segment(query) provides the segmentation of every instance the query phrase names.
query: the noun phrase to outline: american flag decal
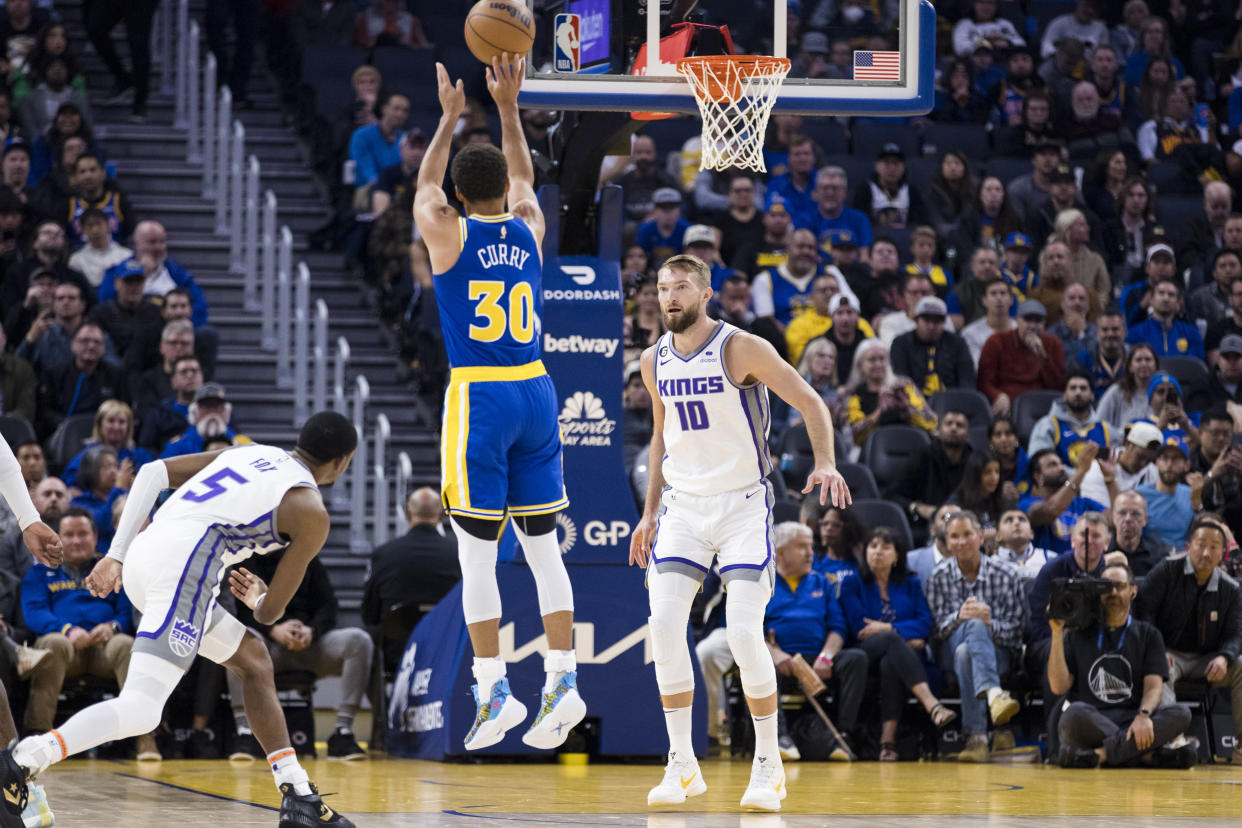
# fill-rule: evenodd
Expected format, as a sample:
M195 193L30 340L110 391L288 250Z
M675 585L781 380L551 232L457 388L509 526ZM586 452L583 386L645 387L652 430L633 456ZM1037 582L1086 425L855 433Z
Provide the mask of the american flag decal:
M854 51L854 80L889 81L900 82L900 65L901 53L894 51Z

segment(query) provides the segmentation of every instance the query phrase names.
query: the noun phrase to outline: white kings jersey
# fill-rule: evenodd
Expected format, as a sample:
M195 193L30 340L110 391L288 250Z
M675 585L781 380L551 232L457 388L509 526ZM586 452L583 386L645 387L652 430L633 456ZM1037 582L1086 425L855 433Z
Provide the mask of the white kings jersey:
M686 357L675 351L671 332L663 335L657 342L653 365L657 392L665 408L663 431L665 449L662 470L666 483L677 491L706 496L753 486L773 470L767 441L770 424L770 413L766 387L760 383L739 387L728 374L724 362L725 343L740 329L720 321L715 331L696 352Z
M296 487L319 489L309 468L281 448L256 444L226 450L183 485L158 509L152 522L145 532L202 533L199 546L213 546L212 553L220 553L218 572L254 554L268 554L283 548L288 543L278 533L275 514L286 492Z

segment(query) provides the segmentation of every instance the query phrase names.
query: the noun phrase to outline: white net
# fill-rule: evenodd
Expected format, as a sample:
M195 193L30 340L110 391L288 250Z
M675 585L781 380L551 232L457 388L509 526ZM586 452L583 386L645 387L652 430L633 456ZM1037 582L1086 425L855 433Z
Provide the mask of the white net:
M766 56L711 56L684 58L678 62L678 70L692 85L702 119L702 141L701 170L743 168L766 173L763 155L764 138L773 105L790 67L789 59Z

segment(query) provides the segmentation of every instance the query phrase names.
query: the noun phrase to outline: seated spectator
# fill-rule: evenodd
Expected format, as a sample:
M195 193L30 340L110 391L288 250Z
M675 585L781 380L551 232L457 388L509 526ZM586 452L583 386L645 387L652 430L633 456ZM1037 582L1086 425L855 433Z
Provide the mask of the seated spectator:
M150 453L144 448L134 443L134 413L127 404L118 400L107 400L98 408L90 440L83 449L70 460L61 476L68 487L78 487L78 469L87 452L99 445L105 445L113 449L116 455L121 477L131 479L144 464L152 460Z
M862 651L844 648L847 629L837 592L824 576L812 569L811 531L803 525L790 521L776 525L773 532L777 578L764 618L764 632L775 640L768 645L778 672L783 677L793 677L791 657L800 654L823 681L832 683L836 705L834 720L843 735L854 732L865 689L868 660ZM811 760L825 761L839 748L849 749L849 745L816 744L804 739L800 745L789 735L800 731L796 724L786 729L784 711L779 711L784 752L792 760L804 753Z
M28 55L24 66L16 70L12 82L15 103L20 104L33 85L45 76L50 61L58 58L67 61L69 67L70 85L84 96L88 93L85 75L76 66L69 48L69 41L66 26L59 22L52 22L41 30L35 43Z
M931 227L918 226L911 233L910 249L912 261L904 267L905 275L923 275L931 280L937 296L944 299L954 284L953 274L945 268L935 263L934 258L937 251L937 233ZM965 209L971 209L968 202Z
M1084 347L1074 352L1069 364L1069 371L1084 371L1091 376L1093 389L1097 402L1101 402L1104 395L1123 375L1126 354L1125 343L1126 330L1123 314L1114 310L1105 310L1097 317L1092 340ZM1089 303L1089 299L1084 289L1079 286L1083 298ZM1063 324L1065 321L1065 294L1063 294Z
M696 224L687 228L683 237L683 252L693 255L709 265L712 290L717 291L725 279L732 275L733 270L724 265L720 256L717 239L717 229L703 224Z
M15 454L21 468L23 478L28 488L33 494L37 485L47 478L47 468L46 459L41 445L36 441L32 440L15 446Z
M69 501L71 506L87 510L91 515L97 537L97 551L101 556L107 553L125 497L132 483L135 472L131 461L122 468L118 461L116 450L102 442L82 453L77 470L74 491L80 492Z
M639 224L636 233L636 243L642 247L647 254L650 262L658 268L666 259L681 252L684 246L684 235L690 225L682 216L682 194L677 188L660 188L653 194L653 202L655 206L653 218Z
M208 324L208 307L205 295L190 272L175 260L167 256L167 235L164 227L158 221L142 221L135 229L133 235L135 257L142 268L145 279L144 295L162 297L175 288L180 288L189 292L192 306L191 319L196 330ZM107 270L99 289L99 301L104 302L114 298L116 291L116 282L131 266L124 262Z
M795 217L795 227L812 230L821 249L831 255L833 251L833 243L839 238L846 239L856 247L865 250L873 243L872 223L866 214L845 204L848 182L846 170L838 166L828 166L818 170L812 195L816 210L807 216ZM868 258L865 252L861 260L866 262Z
M967 762L985 762L989 756L987 733L989 717L996 727L1007 723L1019 710L1019 702L1000 686L1002 676L1017 664L1026 615L1020 574L1016 568L994 557L982 556L983 534L977 518L971 512L958 512L949 520L946 532L950 557L936 566L926 592L932 616L932 639L941 669L957 674L962 706L962 728L967 740L957 760Z
M915 329L916 325L915 314L919 303L923 298L935 296L934 286L930 277L923 274L909 274L902 278L900 300L901 309L884 313L878 317L878 329L880 333L880 340L889 348L898 337ZM945 324L951 328L952 323L950 318Z
M953 52L961 57L968 57L980 39L986 39L996 50L1004 50L1027 45L1009 19L996 17L997 7L996 0L974 0L972 5L973 15L964 16L953 26Z
M934 296L922 298L915 309L916 325L914 330L899 336L892 342L891 359L894 372L901 376L909 377L925 398L947 388L973 388L976 384L975 366L968 346L959 336L945 330L946 310L945 302Z
M17 355L27 360L39 376L44 376L63 367L72 361L71 341L85 321L86 303L81 288L74 283L66 282L55 286L51 311L36 319L16 351ZM115 353L111 342L105 334L105 358L115 358Z
M1063 352L1068 355L1076 355L1084 351L1089 352L1095 349L1097 330L1096 323L1089 321L1092 310L1092 296L1086 287L1078 283L1069 283L1062 292L1060 307L1061 312L1059 320L1049 328L1049 333L1061 340Z
M630 332L627 343L643 349L654 345L667 330L659 306L658 290L654 279L647 279L639 284L635 293L634 312L628 319Z
M1057 99L1069 100L1073 83L1077 80L1087 57L1083 43L1073 38L1063 38L1057 43L1053 54L1044 59L1038 68L1038 72L1047 84L1052 95Z
M1016 304L1026 300L1029 293L1039 284L1039 275L1028 264L1032 250L1030 237L1021 232L1014 232L1004 236L1003 255L1000 267L1000 275L1007 283L1016 300L1013 312L1016 313Z
M115 677L119 686L125 684L133 641L133 608L122 591L98 599L85 587L85 579L93 567L97 546L96 528L88 511L70 507L60 519L59 530L64 556L61 566L52 569L36 561L23 578L21 605L24 622L38 637L34 646L50 652L31 675L30 695L23 723L25 732L44 732L53 728L60 693L65 679L86 674L104 678ZM139 757L160 758L154 739L150 734L138 738Z
M1191 454L1190 471L1204 474L1203 506L1205 510L1219 514L1231 531L1235 524L1242 530L1242 449L1234 446L1235 425L1228 411L1222 408L1211 408L1203 414L1199 432L1200 444Z
M978 389L990 399L994 414L1008 414L1013 398L1026 391L1038 389L1062 389L1064 385L1064 371L1065 361L1059 339L1044 332L1045 308L1037 301L1028 299L1019 305L1017 327L1013 330L994 334L986 341L980 356L978 375Z
M653 431L653 417L651 396L641 376L641 361L636 359L628 364L625 369L625 382L622 394L623 414L622 420L623 432L623 462L626 469L631 470L638 459L646 460L645 450L649 447Z
M1158 369L1159 360L1153 347L1146 343L1138 343L1126 353L1124 370L1099 401L1097 412L1100 419L1108 423L1113 430L1120 430L1133 420L1148 417L1151 411L1147 389Z
M1058 133L1068 146L1071 160L1079 161L1095 157L1101 150L1134 145L1134 137L1124 125L1120 113L1104 110L1099 92L1095 84L1087 79L1073 85L1071 93L1071 106L1059 125Z
M1174 686L1180 678L1205 678L1214 686L1228 686L1237 704L1232 705L1235 731L1242 732L1242 663L1238 660L1242 647L1242 599L1237 582L1225 575L1219 568L1230 539L1219 524L1206 515L1191 526L1185 561L1167 558L1156 564L1148 574L1139 590L1139 617L1159 631L1165 642L1169 669L1163 690L1163 706L1176 705ZM1242 749L1234 747L1231 764L1242 764Z
M1232 191L1229 185L1220 181L1211 181L1203 186L1203 210L1194 214L1186 223L1179 238L1176 251L1178 260L1184 268L1207 263L1216 249L1226 247L1225 230L1232 212Z
M239 600L235 611L242 624L264 636L274 671L307 671L319 678L338 675L341 681L340 696L335 727L328 739L328 755L335 759L364 759L367 755L359 746L353 733L354 719L370 680L373 645L369 635L358 627L338 627L338 605L335 591L322 561L315 557L308 564L301 584L290 600L282 617L272 625L259 624L248 607ZM253 735L243 706L243 680L228 670L227 678L239 740L233 754L262 755L262 749ZM265 582L270 582L286 552L278 551L271 554L253 556L239 572L249 573ZM236 598L242 596L234 582L232 588Z
M1035 546L1033 541L1034 533L1027 515L1022 510L1014 508L1002 513L996 527L996 554L997 558L1010 564L1018 570L1025 588L1031 584L1046 564L1057 556L1053 551Z
M1187 315L1193 320L1205 320L1209 327L1223 321L1230 315L1229 298L1232 284L1242 278L1242 256L1236 251L1225 248L1219 248L1214 255L1211 266L1211 282L1192 291L1187 298Z
M729 180L728 207L712 215L708 223L718 228L721 234L720 247L721 259L729 268L746 270L752 264L745 251L758 248L763 242L765 234L765 215L757 208L755 179L747 172L738 172Z
M1145 279L1132 282L1122 289L1121 304L1126 316L1127 326L1135 326L1147 319L1156 284L1159 280L1177 275L1173 250L1159 235L1157 241L1147 247L1145 270Z
M1218 355L1206 392L1206 404L1212 406L1225 406L1231 403L1242 403L1242 337L1237 334L1230 334L1223 337L1217 350Z
M56 166L57 156L61 155L62 165L64 157L60 150L70 139L77 139L83 146L77 154L69 153L70 166L64 169L71 170L79 155L88 152L99 157L101 164L105 160L86 115L75 102L68 101L59 105L50 126L44 134L32 137L30 168L31 181L39 185Z
M864 185L857 187L853 206L867 216L873 227L903 228L928 222L922 202L921 194L909 184L904 153L897 144L889 143L881 147L876 157L875 172Z
M1001 515L1016 506L1018 499L1017 491L1003 487L999 459L988 450L970 453L959 483L950 496L947 502L977 515L989 542L994 538Z
M864 340L855 351L848 388L847 411L856 444L861 447L877 426L896 424L909 425L932 432L938 423L935 414L909 379L895 375L890 364L888 350L879 340Z
M843 580L857 575L864 548L865 529L853 511L828 504L821 514L816 525L818 530L818 548L812 560L812 569L823 576L838 591Z
M787 329L795 313L810 302L810 290L812 282L821 269L815 236L808 230L800 229L793 232L788 245L788 258L786 262L774 268L767 269L756 274L752 283L752 304L756 314L760 318L771 317L783 332Z
M140 266L122 270L122 277L115 282L116 290L114 298L96 305L89 314L89 319L101 327L111 342L120 362L130 371L141 370L146 362L142 353L142 345L148 338L161 336L164 325L159 308L143 299L144 284L143 275ZM104 225L104 221L92 221L96 229Z
M14 107L11 93L7 89L0 92L0 150L12 143L26 140L20 125L15 116Z
M735 264L737 269L748 275L756 273L765 268L776 267L786 261L786 247L789 240L791 224L791 217L782 200L774 200L762 215L763 237L757 242L748 242L734 251L731 261Z
M969 268L971 278L959 279L948 295L945 304L955 330L959 330L986 314L983 299L987 284L999 277L997 252L991 247L978 247L972 252Z
M1133 574L1127 565L1114 563L1102 573L1117 586L1099 599L1104 611L1103 619L1082 630L1065 631L1062 620L1048 619L1051 641L1046 676L1052 693L1069 697L1057 726L1061 747L1057 762L1063 767L1096 767L1103 763L1113 766L1136 764L1148 751L1170 752L1169 762L1185 768L1194 763L1198 742L1192 739L1178 749L1164 747L1188 727L1192 716L1186 707L1176 704L1161 705L1163 683L1168 677L1165 649L1159 631L1144 621L1131 618L1131 606L1136 594Z
M1169 160L1188 165L1199 175L1212 166L1216 143L1215 137L1207 127L1196 124L1190 100L1180 88L1175 87L1167 96L1162 117L1154 118L1143 123L1137 132L1137 143L1142 160L1150 164Z
M1121 284L1129 280L1122 275L1141 273L1145 263L1147 250L1157 223L1154 212L1154 198L1146 181L1140 175L1126 179L1116 202L1115 215L1107 220L1104 229L1104 255L1106 263L1111 267L1119 270L1116 281Z
M868 263L862 263L858 249L844 231L834 231L832 238L834 264L845 276L847 283L852 284L859 298L863 315L869 319L878 320L886 314L907 310L902 293L906 280L900 270L900 257L896 243L889 236L882 236L873 240L869 253ZM913 329L913 320L911 316L909 326L898 333Z
M14 194L29 211L34 207L33 192L30 186L31 150L29 145L18 140L7 145L0 156L0 187Z
M31 488L31 498L41 520L50 526L58 524L61 516L69 506L68 490L59 478L47 477ZM15 516L11 516L12 528L0 534L0 572L8 573L20 580L35 561L18 528ZM20 615L8 615L7 618L20 620ZM25 448L39 444L30 442Z
M1099 301L1091 303L1095 311L1090 315L1093 320L1099 308L1106 305L1112 298L1112 283L1108 268L1102 257L1088 246L1092 239L1092 233L1086 214L1080 210L1071 208L1060 211L1056 216L1051 238L1061 241L1066 245L1069 256L1069 282L1085 286ZM1098 222L1098 217L1091 220Z
M72 74L69 62L64 56L50 58L43 68L40 81L22 98L19 108L19 117L25 133L30 136L44 136L51 125L60 106L72 102L88 122L90 109L85 92L71 85Z
M106 271L132 257L133 251L117 242L113 237L110 230L111 225L109 216L102 210L92 207L82 211L78 221L85 244L69 257L68 266L82 273L92 285L98 288Z
M1209 366L1213 366L1218 362L1220 345L1227 335L1242 336L1242 279L1236 279L1230 285L1228 293L1228 313L1217 321L1209 324L1204 338L1206 361Z
M1020 120L1009 134L1009 145L1005 150L1007 155L1034 158L1053 141L1057 142L1058 159L1063 145L1057 137L1052 118L1052 103L1050 95L1045 89L1033 90L1022 99ZM1041 76L1040 83L1044 83Z
M957 150L948 150L942 154L938 170L929 183L927 210L935 234L941 237L950 237L956 232L959 220L973 207L976 186L965 154Z
M1108 424L1099 420L1094 407L1094 398L1089 376L1084 372L1074 372L1067 376L1061 399L1052 402L1049 413L1037 420L1032 429L1027 450L1030 455L1046 449L1053 449L1061 458L1063 463L1071 465L1086 441L1092 443L1107 454L1113 439ZM1094 499L1102 501L1106 498L1090 494Z
M373 184L377 180L381 170L401 163L399 144L404 135L410 107L409 98L404 94L390 91L379 104L378 122L357 128L349 140L349 160L354 164L354 187L361 189Z
M1195 514L1202 510L1203 475L1198 473L1188 474L1189 456L1185 444L1179 440L1174 443L1166 443L1161 446L1156 461L1158 476L1156 483L1140 485L1135 490L1147 500L1149 521L1144 533L1153 535L1179 550L1184 549L1188 530Z
M1061 214L1069 210L1078 210L1086 221L1085 233L1079 234L1086 237L1075 243L1080 247L1089 242L1095 247L1102 247L1102 237L1098 236L1100 223L1098 217L1087 209L1080 196L1074 170L1065 164L1059 164L1049 174L1049 198L1037 207L1033 214L1028 214L1028 221L1031 227L1031 235L1035 248L1041 248L1060 230L1059 239L1068 243L1066 231L1074 218L1068 219L1066 225L1058 226L1058 220ZM1099 291L1099 286L1093 283L1087 285Z
M629 163L623 167L624 173L611 181L621 187L626 221L636 223L645 221L652 217L654 206L653 196L656 191L665 188L679 189L679 183L659 165L656 144L650 136L635 134L630 148ZM749 202L753 208L754 192L752 187Z
M920 582L906 567L906 551L897 536L885 526L871 532L860 577L846 580L841 591L841 603L849 633L849 642L867 656L871 671L879 674L881 714L880 761L897 761L896 739L898 724L909 693L917 697L936 727L944 727L956 718L956 714L943 705L929 688L925 668L918 654L924 649L931 633L931 616Z
M414 127L406 131L399 145L400 163L381 169L371 192L371 213L377 218L383 214L390 204L408 194L411 203L417 183L417 176L426 148L426 138L420 128Z
M1150 13L1145 0L1129 0L1124 4L1122 20L1111 29L1110 36L1112 44L1116 50L1118 59L1124 64L1133 53L1141 49L1142 31Z
M363 48L402 46L418 48L430 46L417 17L394 0L372 0L366 9L358 12L355 21L353 44Z
M1021 125L1023 104L1031 93L1045 90L1044 80L1034 72L1034 61L1030 52L1024 49L1013 49L1008 51L1007 62L1007 73L1005 79L988 91L988 96L996 106L1001 126L1014 127Z
M883 496L901 506L907 514L917 542L926 539L929 524L937 508L946 501L946 493L954 492L962 481L973 451L969 441L969 421L965 412L949 409L940 416L935 436L929 444L916 453L911 455L902 472Z
M856 299L852 302L839 302L833 308L833 300L839 295L851 297L853 291L841 288L845 280L829 271L815 277L810 286L809 302L792 320L784 332L788 350L787 357L791 364L797 365L808 342L827 333L833 328L834 312L844 305L854 311L855 324L861 334L860 339L874 337L874 331L866 321L857 319L858 304Z
M1097 45L1091 56L1089 77L1100 103L1100 113L1117 117L1124 124L1132 108L1133 91L1126 87L1120 73L1120 56L1115 46L1101 43Z
M1025 448L1020 445L1017 434L1009 417L1005 415L999 415L994 417L987 430L989 451L998 458L1001 478L1006 499L1026 493L1030 487L1030 479L1028 473L1028 456Z
M1177 276L1161 277L1153 289L1149 318L1131 327L1127 335L1127 344L1149 344L1157 356L1192 356L1201 360L1205 358L1204 345L1196 325L1179 318L1182 305L1183 288Z
M97 324L88 321L81 324L75 333L71 345L74 360L40 378L39 423L36 429L45 437L51 434L66 417L95 411L107 399L127 399L128 390L119 370L103 360L106 344L105 334Z
M1197 443L1199 438L1197 422L1201 419L1199 413L1187 414L1185 396L1178 380L1169 373L1162 371L1155 374L1148 386L1149 414L1143 419L1157 426L1164 436L1164 443L1172 442Z
M987 121L992 104L977 87L972 79L970 67L967 61L958 58L952 60L947 70L944 74L943 89L936 91L934 107L930 117L934 120L943 123L962 123L982 125Z
M1148 523L1148 510L1146 498L1133 489L1127 489L1122 491L1114 501L1111 513L1113 530L1111 543L1106 552L1120 552L1124 554L1130 567L1137 577L1144 577L1155 566L1173 553L1173 547L1158 537L1145 531Z
M1151 422L1139 420L1127 425L1124 429L1124 437L1121 446L1114 451L1114 458L1117 465L1115 476L1118 491L1124 491L1145 484L1152 484L1159 478L1154 464L1160 447L1165 438L1163 432Z
M192 322L193 308L191 293L183 288L173 288L161 297L147 295L145 301L160 308L162 325L139 330L142 339L131 345L133 370L148 370L162 364L163 358L161 351L163 328L174 321ZM194 354L199 358L206 379L213 377L219 345L219 333L209 324L193 327ZM135 269L129 264L117 274L126 273Z
M7 349L7 340L3 328L0 326L0 412L7 415L16 415L33 424L37 419L36 402L37 380L31 364L25 359Z
M1044 449L1031 455L1028 467L1032 480L1031 491L1020 499L1018 508L1026 512L1034 529L1036 545L1062 554L1071 548L1071 537L1080 518L1088 512L1105 512L1110 505L1080 495L1082 481L1095 463L1100 450L1095 442L1084 442L1074 464L1072 477L1061 458L1054 449ZM1112 475L1106 472L1106 479Z
M81 224L81 217L87 209L102 211L108 219L112 240L118 242L132 235L135 225L135 213L128 197L109 181L98 157L87 152L78 157L74 164L70 181L74 191L61 215L72 228L75 242L87 243L88 239Z
M795 227L812 227L820 208L815 199L815 193L817 188L816 153L815 143L811 138L801 135L795 135L790 138L788 146L788 172L773 175L768 182L765 199L765 209L770 210L773 204L781 203L788 212ZM843 200L845 193L841 192L839 196Z
M0 55L4 55L4 67L6 72L24 71L28 66L28 62L38 43L38 34L52 22L52 13L48 8L36 7L33 2L6 3L3 16L0 16Z
M1051 184L1050 176L1060 163L1063 143L1057 139L1048 137L1039 139L1031 148L1032 172L1008 182L1006 189L1008 200L1023 225L1017 229L1027 226L1026 222L1034 222L1041 207L1050 196Z
M142 428L138 444L158 455L169 441L187 429L189 409L194 402L198 391L204 384L203 372L198 359L191 354L174 359L171 381L173 393L159 402L155 408L149 408L142 412Z
M180 436L168 443L159 456L163 459L204 451L207 443L222 438L234 445L248 444L252 442L248 437L235 431L230 424L232 420L232 405L227 400L225 389L217 383L207 383L199 388L187 413L186 419L189 426Z
M958 506L946 503L937 508L930 523L930 544L913 549L908 553L907 566L911 573L917 577L925 595L933 569L950 555L946 542L946 529L948 521L961 510Z
M174 363L177 358L194 354L195 346L193 325L187 320L174 320L163 325L160 343L161 363L131 378L131 387L130 396L137 410L144 411L157 405L160 400L170 397L173 391L171 381Z
M1051 20L1045 28L1041 43L1041 56L1047 58L1054 53L1059 42L1067 38L1076 39L1089 49L1093 49L1097 45L1110 43L1108 27L1100 20L1096 0L1077 0L1074 11L1070 13L1059 15Z
M953 238L958 249L973 249L980 246L995 247L1010 235L1022 229L1021 221L1011 203L1005 183L995 176L983 176L980 182L972 209L965 212L958 222L958 228Z
M849 429L846 413L846 398L842 393L843 387L838 375L838 351L832 340L823 335L810 341L803 350L797 368L799 375L817 392L828 407L834 427L839 434ZM784 423L786 427L801 422L801 417L794 408L786 413ZM774 403L772 415L773 425L777 423L778 412Z

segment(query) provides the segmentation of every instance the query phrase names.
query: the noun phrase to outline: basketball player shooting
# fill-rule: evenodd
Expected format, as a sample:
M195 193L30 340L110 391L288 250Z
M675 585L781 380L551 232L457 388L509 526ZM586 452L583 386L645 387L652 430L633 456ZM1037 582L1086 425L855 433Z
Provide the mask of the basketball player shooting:
M534 171L516 105L526 62L504 53L487 69L487 84L501 115L503 151L489 144L468 144L452 160L451 177L466 216L458 215L441 188L455 124L466 104L463 84L451 82L444 66L437 63L438 92L443 114L420 167L414 210L416 223L428 249L450 370L441 438L442 496L457 536L462 575L462 604L474 655L476 719L464 742L468 751L492 746L526 718L526 707L511 694L499 648L501 601L495 571L499 539L506 513L511 517L535 582L548 648L544 661L546 676L540 713L522 739L529 746L546 749L559 747L587 711L576 687L576 659L572 648L573 594L555 534L555 513L566 507L556 391L541 361L540 330L543 218L533 189Z
M279 828L354 827L352 822L325 805L296 757L276 692L272 662L264 643L216 602L227 568L252 556L287 549L268 587L242 569L232 575L232 588L261 624L277 623L301 583L309 561L321 551L331 524L318 487L332 483L348 468L357 445L352 423L337 412L323 411L312 415L301 429L294 452L258 444L149 462L136 475L109 551L87 578L87 587L99 598L124 587L135 608L142 613L126 680L117 697L82 709L57 730L23 739L11 753L3 751L0 768L15 760L23 773L34 778L52 764L103 743L150 732L158 726L167 700L197 654L223 665L243 680L246 713L282 793ZM175 489L144 531L139 532L163 489Z
M649 625L656 673L670 741L670 754L663 781L649 792L648 805L678 804L707 790L692 747L693 670L686 638L690 606L716 557L725 590L728 640L754 722L757 743L750 780L740 805L751 810L776 811L787 794L777 740L777 689L775 669L763 637L763 620L774 582L772 527L773 491L766 478L773 468L768 449L768 388L802 413L813 448L815 465L802 492L809 495L818 487L820 504L849 505L852 496L836 467L832 424L824 401L766 341L705 315L711 294L709 266L693 255L678 255L667 260L658 271L658 295L667 333L641 355L642 375L652 398L655 430L650 448L650 475L643 515L631 539L630 563L646 568L650 605Z

